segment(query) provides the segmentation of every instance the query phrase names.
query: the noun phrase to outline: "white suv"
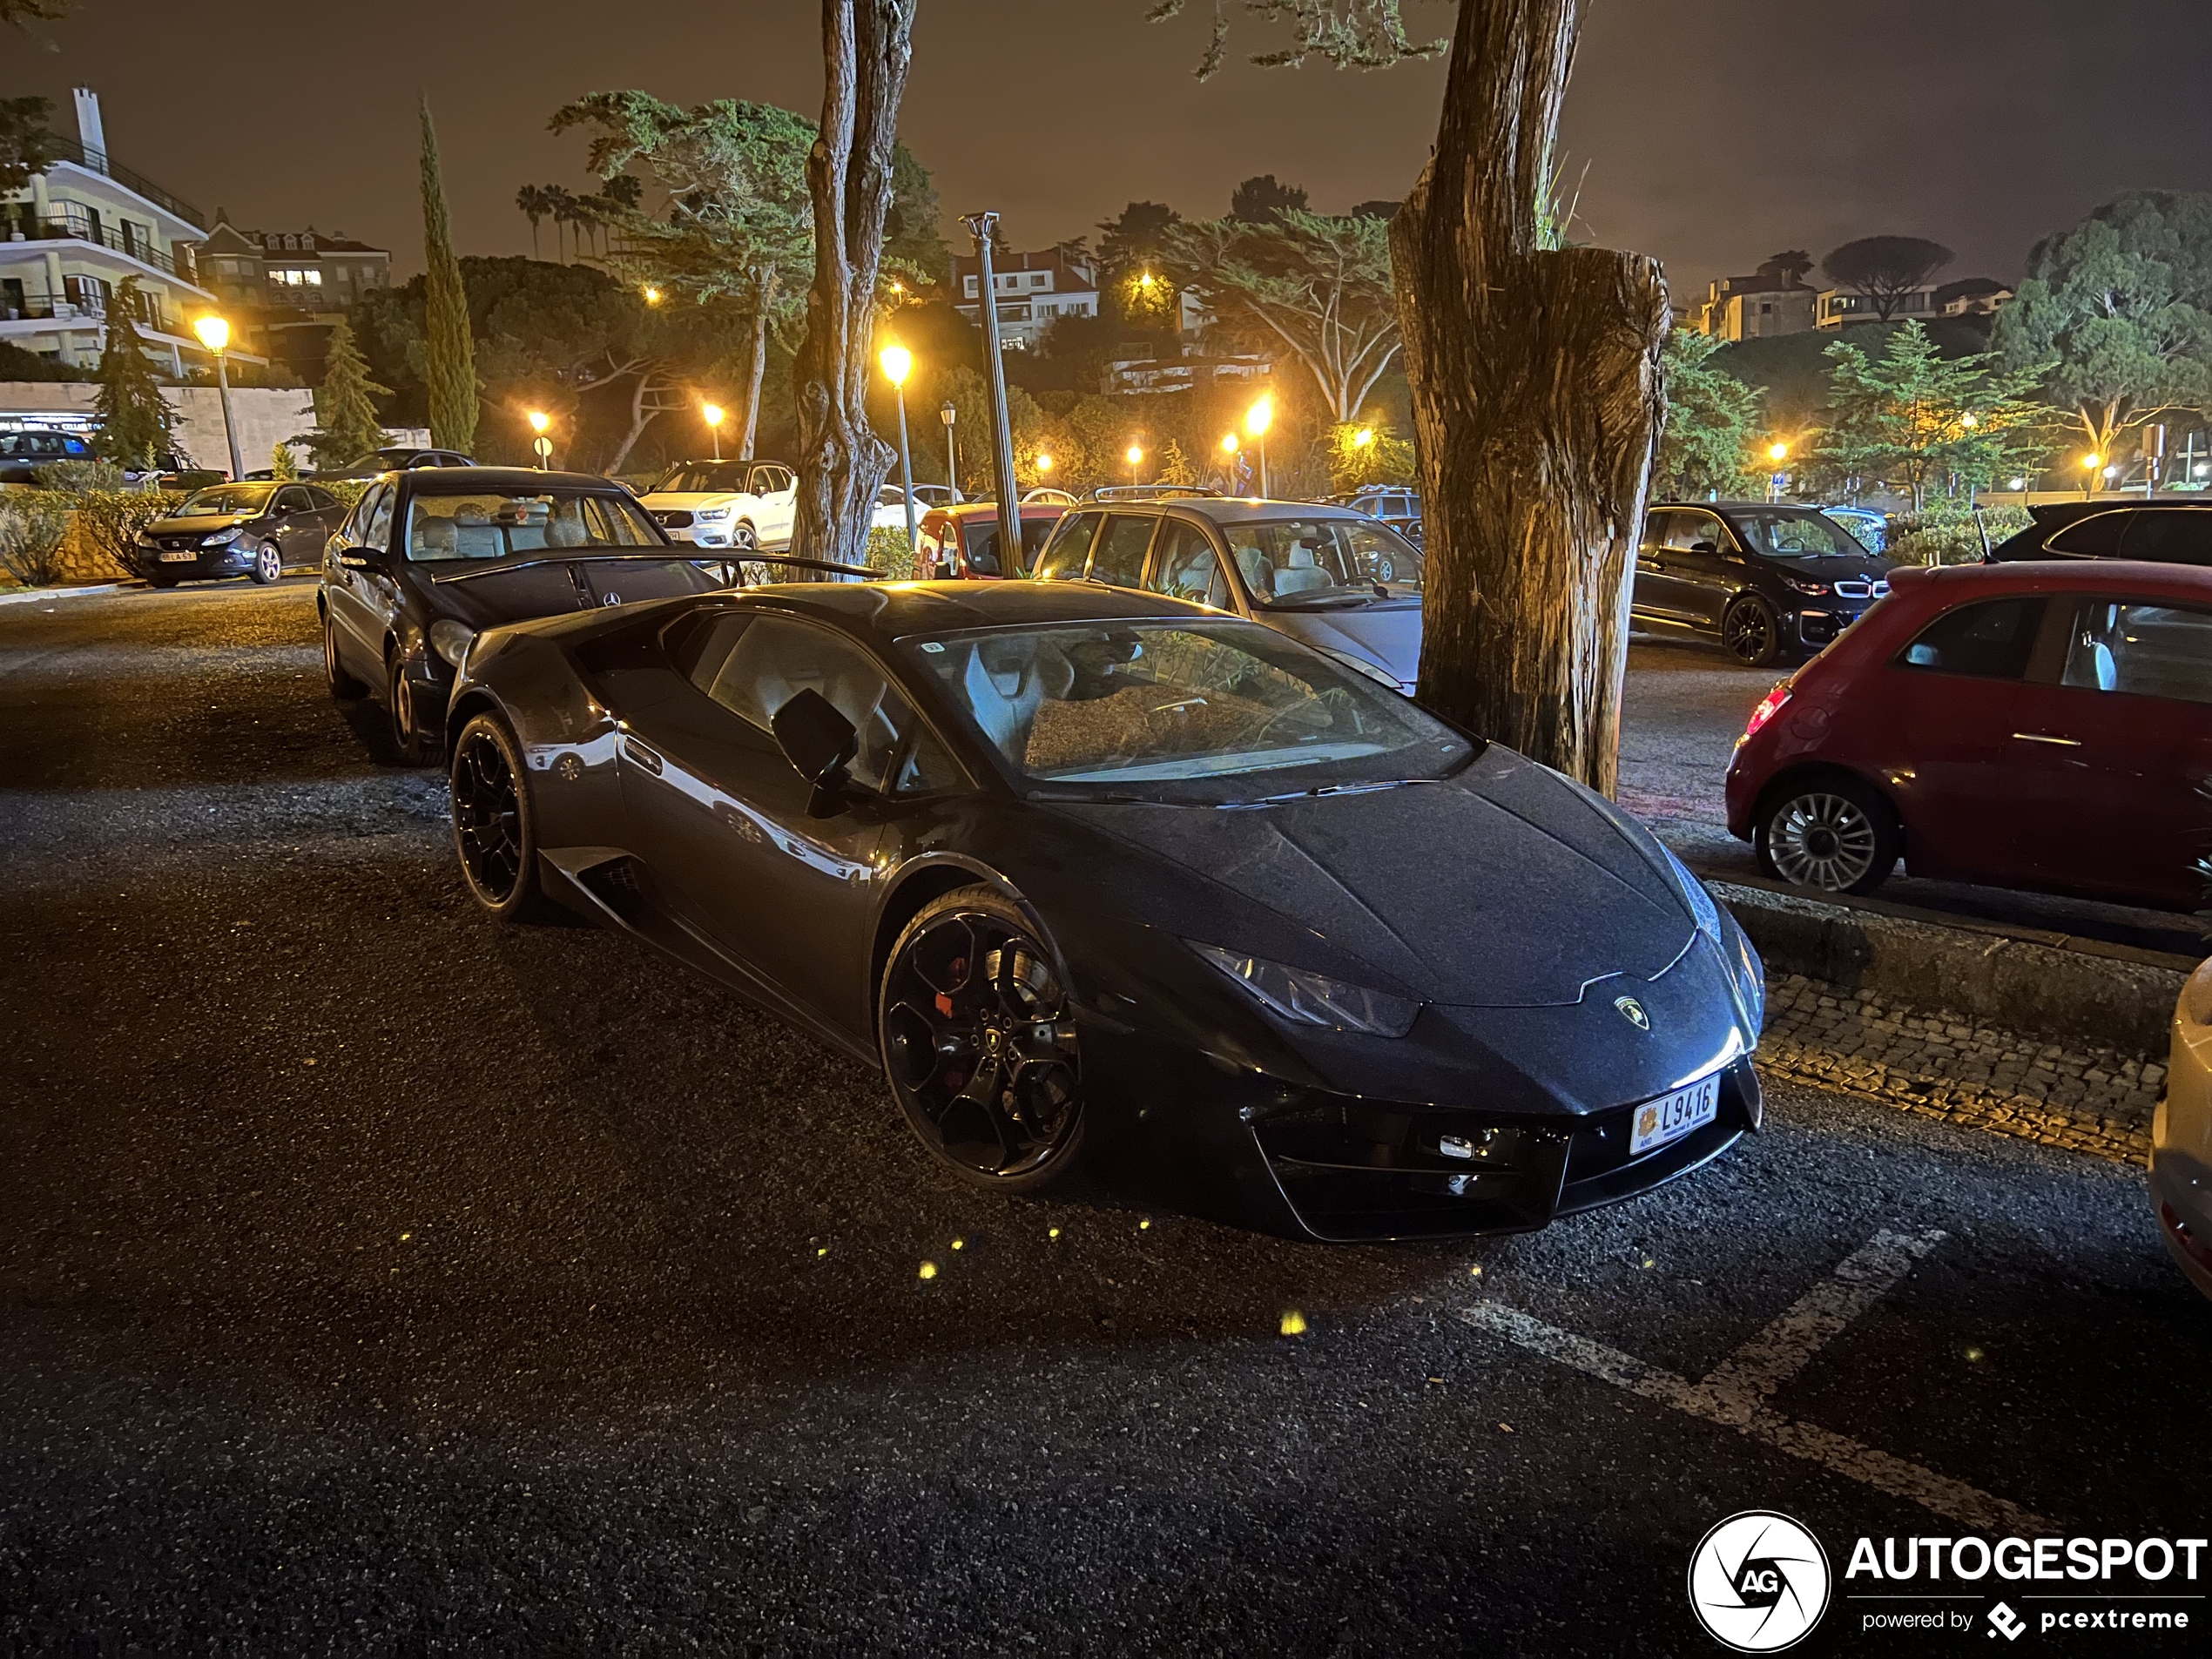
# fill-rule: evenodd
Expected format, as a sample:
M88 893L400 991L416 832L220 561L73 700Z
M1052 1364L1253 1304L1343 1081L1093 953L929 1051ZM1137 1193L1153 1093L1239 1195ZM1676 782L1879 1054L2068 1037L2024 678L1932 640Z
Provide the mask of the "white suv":
M792 468L779 462L758 461L692 461L674 465L640 501L674 541L713 549L782 550L789 546L796 511L796 478Z

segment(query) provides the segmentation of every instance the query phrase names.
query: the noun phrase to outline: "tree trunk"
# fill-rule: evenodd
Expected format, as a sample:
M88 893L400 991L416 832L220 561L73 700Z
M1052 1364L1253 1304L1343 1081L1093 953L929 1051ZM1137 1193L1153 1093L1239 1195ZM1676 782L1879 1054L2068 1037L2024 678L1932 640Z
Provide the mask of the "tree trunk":
M738 459L749 461L754 457L766 357L769 314L778 280L772 267L757 273L754 291L756 302L750 347Z
M631 401L631 424L617 450L602 470L610 475L619 472L629 455L651 420L663 411L660 406L647 407L649 392L658 372L656 366L649 364L639 371Z
M1659 354L1670 318L1663 277L1650 258L1592 248L1560 248L1550 220L1554 142L1577 32L1579 0L1460 0L1439 138L1431 162L1393 223L1392 242L1413 408L1420 443L1427 569L1420 683L1421 699L1450 718L1610 794L1616 782L1621 691L1626 662L1628 581L1665 406Z
M806 165L814 223L815 268L807 303L807 329L796 361L799 488L792 550L799 556L860 563L878 495L893 462L893 448L873 431L865 415L876 293L892 182L897 119L911 55L911 33L918 0L823 0L826 84L822 121Z

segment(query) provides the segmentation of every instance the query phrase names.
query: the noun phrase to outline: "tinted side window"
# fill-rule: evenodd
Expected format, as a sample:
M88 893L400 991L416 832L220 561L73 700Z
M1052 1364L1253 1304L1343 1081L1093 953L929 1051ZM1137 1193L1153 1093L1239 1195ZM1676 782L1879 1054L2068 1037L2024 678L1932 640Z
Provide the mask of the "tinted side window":
M2129 520L2121 541L2121 556L2125 558L2198 565L2212 564L2212 509L2171 509L2138 512L2126 516Z
M1146 585L1152 591L1223 609L1231 608L1225 576L1211 543L1202 529L1182 520L1167 520L1161 529L1159 549Z
M751 494L764 495L778 493L791 487L793 481L792 475L780 465L764 464L754 467L751 482Z
M273 502L272 510L279 515L313 510L306 489L294 486L289 486L279 491Z
M375 506L368 521L365 536L366 544L375 549L388 550L391 548L394 517L397 497L396 489L388 487L380 493Z
M319 511L330 509L339 505L337 498L325 490L310 486L306 492L314 509Z
M373 485L357 503L339 533L339 539L350 545L360 546L368 545L368 527L381 502L387 495L388 486Z
M1984 601L1960 606L1935 619L1906 649L1898 660L1901 666L1986 678L2017 680L2024 678L2043 619L2047 601L2041 596Z
M1104 515L1094 512L1070 515L1062 520L1059 531L1040 560L1035 575L1041 579L1080 579Z
M1090 571L1091 579L1112 585L1136 589L1141 584L1144 571L1145 555L1158 521L1151 516L1114 515L1110 519L1094 551Z
M2080 520L2057 533L2045 545L2052 552L2079 556L2107 557L2117 556L2130 514L2123 509L2096 514Z
M1668 544L1667 540L1676 514L1662 510L1648 514L1640 550L1647 555Z
M2068 686L2197 703L2212 703L2212 612L2167 605L2092 601L2083 605L2067 655L2062 683Z
M1716 550L1726 550L1731 544L1730 538L1719 520L1710 513L1676 510L1672 514L1663 545L1670 551L1687 553L1694 550L1697 543L1710 543Z
M853 725L859 735L859 750L849 771L855 782L880 789L905 737L918 723L900 693L889 685L884 671L855 646L821 628L781 616L762 616L739 631L733 646L717 661L711 647L701 656L691 678L711 698L764 732L772 733L772 717L792 697L807 689L819 692Z

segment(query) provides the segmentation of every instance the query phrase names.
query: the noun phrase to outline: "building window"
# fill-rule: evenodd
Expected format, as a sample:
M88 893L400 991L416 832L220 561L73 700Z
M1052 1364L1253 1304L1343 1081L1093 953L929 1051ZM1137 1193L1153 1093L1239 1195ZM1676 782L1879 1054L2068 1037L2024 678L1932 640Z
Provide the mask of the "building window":
M1044 287L1047 283L1047 276L1042 273L1038 273L1029 276L1029 287L1037 288Z

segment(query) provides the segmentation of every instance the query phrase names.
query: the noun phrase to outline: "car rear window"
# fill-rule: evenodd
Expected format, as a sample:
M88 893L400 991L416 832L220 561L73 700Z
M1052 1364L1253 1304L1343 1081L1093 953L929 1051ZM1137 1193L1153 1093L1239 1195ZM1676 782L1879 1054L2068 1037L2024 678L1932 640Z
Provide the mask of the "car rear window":
M1903 667L1984 678L2023 679L2042 624L2047 600L2038 596L1988 600L1960 605L1936 618L1906 648L1898 660Z
M2201 565L2212 564L2212 510L2199 509L2165 509L2132 513L2121 543L2122 557L2155 562Z
M2084 557L2118 557L2121 541L2133 514L2125 510L2114 510L2093 515L2063 529L2046 543L2047 550L2054 553Z

